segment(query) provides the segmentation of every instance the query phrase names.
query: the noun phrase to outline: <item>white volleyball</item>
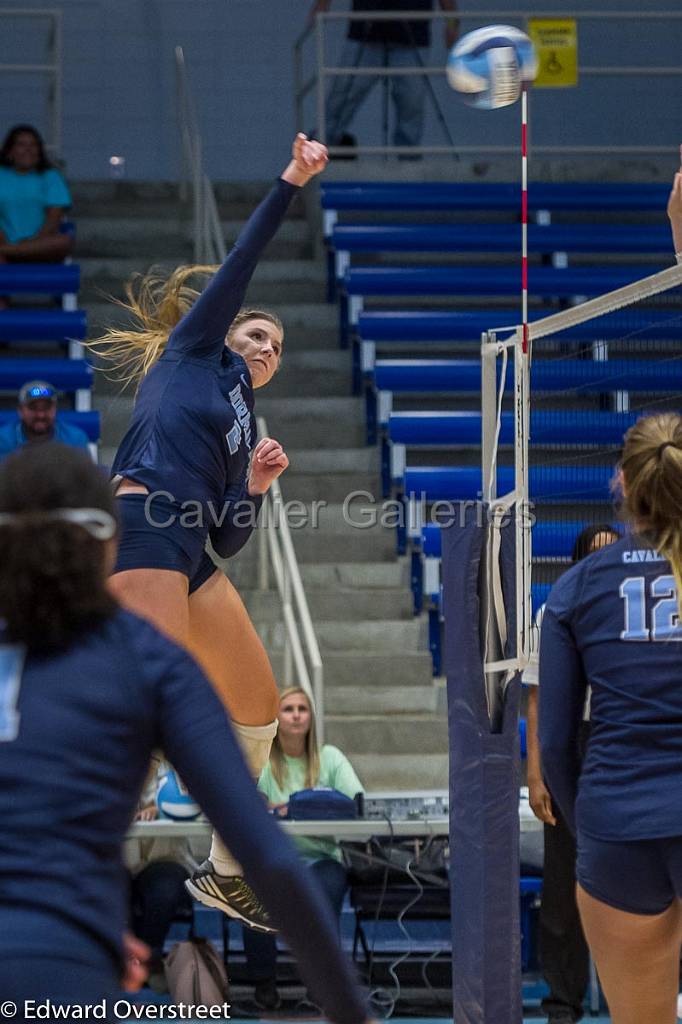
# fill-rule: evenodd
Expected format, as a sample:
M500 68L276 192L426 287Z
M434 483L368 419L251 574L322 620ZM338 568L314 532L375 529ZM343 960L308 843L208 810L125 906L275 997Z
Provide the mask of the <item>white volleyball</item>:
M494 25L472 31L459 40L449 54L446 69L447 81L466 103L484 109L496 109L512 104L519 98L523 83L531 83L537 74L538 66L535 50L531 40L524 32L512 26Z

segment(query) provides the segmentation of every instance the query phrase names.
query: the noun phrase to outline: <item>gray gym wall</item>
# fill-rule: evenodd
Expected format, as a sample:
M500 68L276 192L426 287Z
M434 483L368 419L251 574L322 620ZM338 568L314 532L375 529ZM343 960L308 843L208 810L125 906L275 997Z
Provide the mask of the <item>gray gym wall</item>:
M0 8L57 8L63 11L64 45L63 134L62 154L71 179L96 179L109 177L109 155L124 156L129 179L172 180L178 175L178 149L175 122L173 48L183 44L204 138L207 169L213 179L238 180L264 179L278 173L295 128L311 129L315 124L312 103L304 126L294 124L292 54L294 41L303 28L310 6L309 0L45 0L22 4L21 0L0 0ZM674 170L676 147L682 136L678 110L682 77L585 77L576 89L536 91L531 100L532 142L538 145L648 145L669 146ZM580 58L588 64L679 65L682 48L682 21L653 22L642 19L583 24L580 35ZM442 80L433 82L454 139L464 144L514 144L518 136L518 107L491 113L467 110ZM0 77L0 129L25 119L45 127L45 90L34 76ZM0 62L37 62L44 59L44 34L4 19L0 20ZM557 11L619 10L621 0L544 0L532 6L525 0L460 0L461 8ZM379 88L352 128L364 143L381 144ZM675 9L680 0L627 0L626 7L641 11ZM441 29L437 27L427 63L440 64L446 59ZM442 145L443 136L429 108L424 141ZM330 56L338 55L345 25L339 22L330 35ZM479 22L466 21L464 30L489 22L483 12ZM335 0L332 10L348 9L349 0ZM312 67L313 46L308 46L308 66Z

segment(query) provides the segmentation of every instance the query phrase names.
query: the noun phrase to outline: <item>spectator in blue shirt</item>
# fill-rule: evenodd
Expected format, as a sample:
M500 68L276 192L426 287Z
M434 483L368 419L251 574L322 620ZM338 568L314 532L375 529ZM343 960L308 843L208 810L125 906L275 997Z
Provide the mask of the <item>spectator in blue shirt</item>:
M76 447L87 447L89 443L88 436L81 429L59 419L57 415L57 393L52 385L43 381L31 381L23 385L19 393L17 413L17 420L0 429L0 459L28 442L29 443L55 440Z
M73 241L70 236L61 233L60 228L64 213L72 204L70 192L60 172L48 161L41 136L33 126L21 124L10 129L0 149L0 262L60 262L70 253Z

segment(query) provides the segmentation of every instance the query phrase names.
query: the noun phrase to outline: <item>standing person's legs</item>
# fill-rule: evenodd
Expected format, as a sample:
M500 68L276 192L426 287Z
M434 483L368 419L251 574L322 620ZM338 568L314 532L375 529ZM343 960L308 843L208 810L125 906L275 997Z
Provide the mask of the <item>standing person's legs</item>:
M583 933L575 895L575 878L576 848L575 841L558 809L554 803L556 826L544 824L545 849L543 890L540 914L540 950L542 970L550 992L542 1001L542 1008L550 1020L554 1017L569 1017L574 1021L581 1020L583 1001L589 978L589 952Z
M594 898L578 885L577 900L585 932L609 1006L612 1024L675 1024L677 1017L677 1002L682 919L681 902L677 900L663 913L652 915L632 914L612 907Z
M249 978L254 987L254 1001L258 1007L268 1010L277 1010L281 1005L281 998L277 988L277 945L275 935L256 931L250 928L243 928L242 932L244 949Z
M394 146L417 146L422 140L426 86L422 75L399 75L391 78L391 91L396 113L396 122L394 134ZM417 53L414 48L394 45L387 47L388 61L390 67L411 67L418 66Z
M250 978L254 984L254 998L257 1005L265 1009L277 1009L281 1004L281 999L276 986L277 976L276 972L277 950L275 936L255 932L251 929L243 929L243 940ZM310 869L326 895L338 923L340 919L345 893L348 887L347 871L344 865L329 857L311 864Z
M346 867L342 863L330 858L326 858L315 862L311 866L311 870L325 893L338 922L340 918L345 894L348 887L348 876Z
M168 929L179 911L184 908L191 909L191 904L184 884L189 872L179 863L170 861L156 861L148 864L132 881L133 929L136 936L141 939L151 948L153 956L161 957Z
M378 80L373 76L349 75L335 76L327 97L325 108L325 131L327 143L333 145L346 130L357 110ZM383 47L375 44L347 40L339 59L338 67L379 67L383 61Z
M276 971L277 949L275 936L271 934L260 933L248 928L242 928L244 950L249 974L249 979L257 985L266 982L274 982L276 978Z
M609 1005L612 1024L675 1024L680 950L682 943L682 837L629 841L606 841L578 834L577 899L583 926Z

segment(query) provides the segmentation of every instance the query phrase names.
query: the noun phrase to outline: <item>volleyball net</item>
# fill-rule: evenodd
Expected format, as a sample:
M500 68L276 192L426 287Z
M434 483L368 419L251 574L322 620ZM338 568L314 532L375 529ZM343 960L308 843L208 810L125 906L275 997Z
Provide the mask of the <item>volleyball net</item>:
M518 1024L522 1020L519 894L519 736L520 670L526 665L534 643L533 616L559 574L568 566L577 535L589 524L614 525L613 486L624 432L642 414L682 408L682 267L674 267L545 317L539 308L524 332L522 324L485 333L482 342L482 499L466 522L441 530L444 610L444 664L447 677L450 748L450 827L454 1020L459 1024Z
M586 526L604 524L620 530L613 485L624 433L643 414L682 409L682 267L674 266L629 285L530 322L525 346L522 325L485 334L482 341L482 465L483 499L489 508L484 613L487 617L485 672L491 718L498 717L506 679L526 664L534 643L533 618L558 576L570 562L577 537ZM501 530L513 531L515 553L514 608L502 607L498 552Z

